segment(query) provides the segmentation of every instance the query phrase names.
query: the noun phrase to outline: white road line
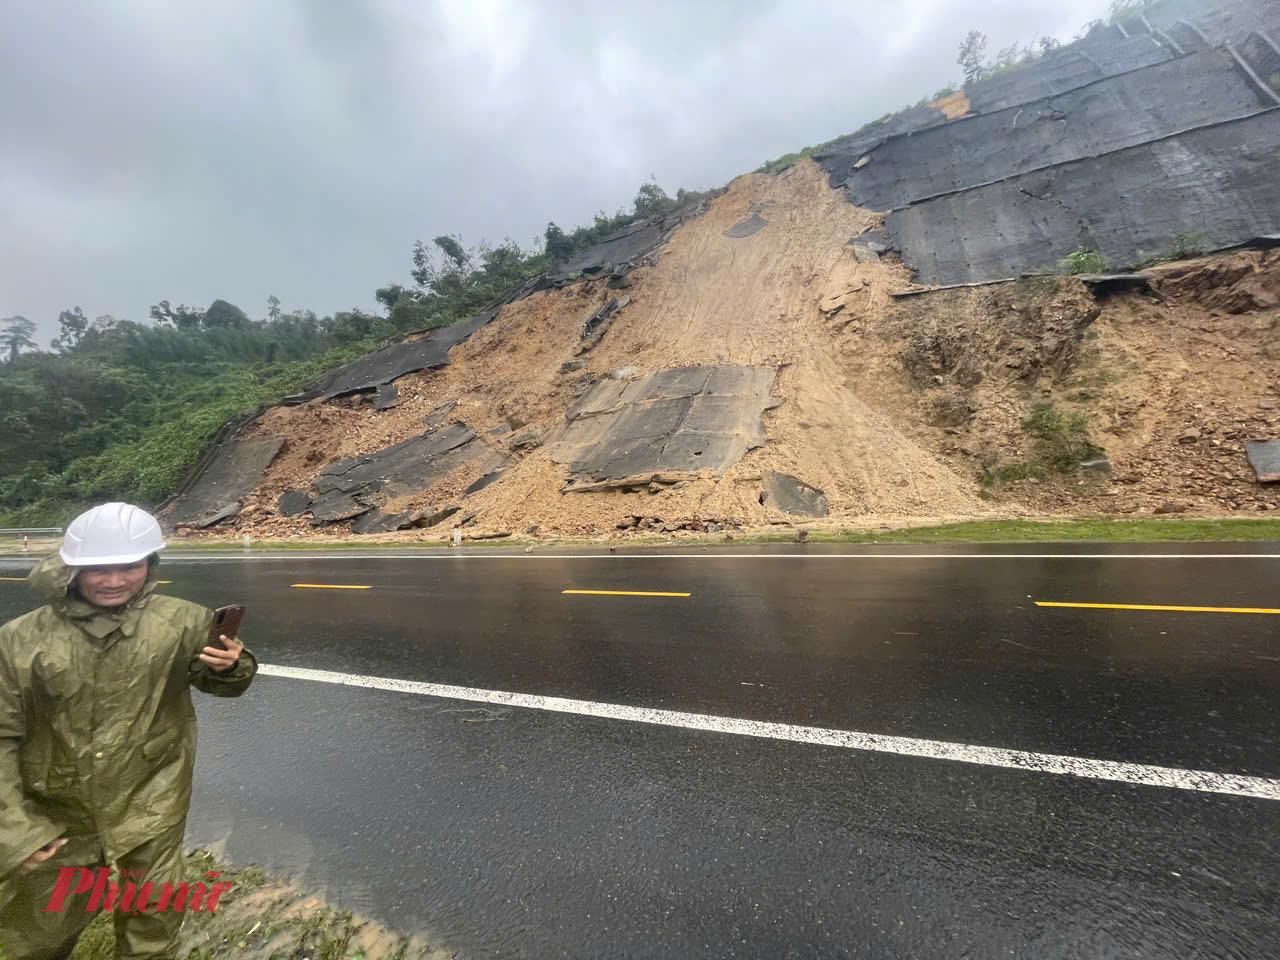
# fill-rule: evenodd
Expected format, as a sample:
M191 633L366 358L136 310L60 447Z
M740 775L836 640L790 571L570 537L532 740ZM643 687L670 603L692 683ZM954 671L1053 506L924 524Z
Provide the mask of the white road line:
M263 675L414 694L707 731L942 760L948 760L1035 772L1280 801L1280 780L1020 751L955 743L777 723L535 695L264 664L258 670Z
M245 555L184 557L165 555L165 563L192 563L230 561L260 561L283 560L298 562L310 560L445 560L458 561L504 559L528 561L545 560L619 560L623 559L706 560L736 559L763 560L790 559L824 560L843 559L974 560L1025 560L1044 559L1067 560L1085 559L1094 560L1278 560L1280 554L1095 554L1005 553L975 554L924 553L756 554L690 553L668 554L472 554L463 553L419 554L353 554Z

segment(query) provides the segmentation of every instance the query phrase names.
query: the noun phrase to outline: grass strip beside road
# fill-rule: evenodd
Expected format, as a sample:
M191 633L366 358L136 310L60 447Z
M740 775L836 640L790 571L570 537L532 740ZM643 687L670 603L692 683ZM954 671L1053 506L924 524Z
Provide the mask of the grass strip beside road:
M1146 518L1136 519L1082 518L1059 520L988 520L924 527L890 529L873 532L855 531L832 533L812 531L808 539L813 542L877 543L881 544L1070 542L1257 542L1280 541L1280 519L1234 519ZM794 535L759 540L785 542L794 541Z
M1136 543L1187 542L1280 542L1280 518L1093 518L980 520L929 526L905 526L855 530L809 530L809 543L912 544L1097 542ZM346 540L255 540L247 550L240 541L186 541L171 543L164 554L204 553L249 554L265 552L312 552L329 551L376 552L449 548L448 542L410 539L369 542ZM571 538L515 538L490 546L467 545L456 549L461 554L499 549L507 551L532 545L539 548L566 545L650 546L679 545L691 547L730 542L725 535L692 535L679 537ZM799 519L787 531L734 534L732 541L740 544L795 543L797 530L806 526ZM15 550L5 555L24 556L23 551Z
M446 960L453 952L430 948L417 937L407 938L343 910L329 906L318 897L308 895L290 883L269 877L256 867L237 869L217 862L205 851L193 851L185 857L186 878L191 883L204 880L206 872L220 871L218 882L230 881L233 885L220 899L216 913L196 912L187 916L175 960L274 960L306 957L315 960ZM70 960L111 960L115 956L112 913L101 913L85 931ZM0 946L0 960L9 960L4 948Z
M982 520L930 526L905 526L880 530L811 531L808 539L812 542L884 544L1062 542L1280 542L1280 518L1151 518L1075 518L1044 520ZM255 541L249 551L395 550L449 547L442 541L403 540L368 543L345 540L311 541ZM632 537L607 539L565 538L513 539L505 542L506 549L519 545L553 546L558 543L659 544L686 544L691 546L728 541L723 535L679 537ZM166 552L209 551L246 552L241 542L187 542L171 544ZM732 541L742 543L795 542L795 531L735 535ZM464 553L478 548L465 546L459 549Z

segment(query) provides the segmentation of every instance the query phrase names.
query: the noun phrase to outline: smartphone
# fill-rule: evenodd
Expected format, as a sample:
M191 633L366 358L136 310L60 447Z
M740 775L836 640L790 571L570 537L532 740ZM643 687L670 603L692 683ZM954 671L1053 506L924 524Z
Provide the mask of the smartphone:
M244 616L246 608L244 604L234 604L217 608L214 612L214 617L207 645L224 649L226 648L219 638L224 635L231 639L235 639Z

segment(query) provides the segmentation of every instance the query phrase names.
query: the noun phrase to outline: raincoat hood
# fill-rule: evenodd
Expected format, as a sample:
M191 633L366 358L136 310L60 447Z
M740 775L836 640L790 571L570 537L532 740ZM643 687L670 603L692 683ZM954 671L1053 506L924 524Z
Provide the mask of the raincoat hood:
M142 587L127 603L117 608L102 608L89 603L71 586L81 569L66 565L56 551L42 559L27 576L28 584L40 595L40 599L54 607L57 612L83 625L92 624L99 628L89 627L91 633L102 635L101 630L107 627L114 628L133 618L130 614L146 606L146 601L155 590L158 582L157 566L152 564Z
M59 554L55 552L43 558L28 574L27 582L39 595L41 600L46 603L54 603L68 598L68 590L79 570L68 566L61 559Z

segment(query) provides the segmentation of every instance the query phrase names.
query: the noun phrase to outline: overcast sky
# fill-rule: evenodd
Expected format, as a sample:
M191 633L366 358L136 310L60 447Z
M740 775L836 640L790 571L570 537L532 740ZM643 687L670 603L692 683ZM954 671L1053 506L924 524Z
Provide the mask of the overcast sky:
M1068 39L1107 8L1107 0L1066 4L1041 0L712 0L618 4L505 0L178 0L6 0L0 23L0 317L18 312L38 322L44 346L65 306L142 321L158 299L203 306L222 296L258 318L269 294L321 313L373 304L374 287L407 278L411 243L443 233L461 233L466 244L510 236L525 246L552 218L566 229L629 203L638 185L652 174L667 191L716 187L776 156L836 136L957 80L956 47L971 27L989 34L991 49L1048 34Z

